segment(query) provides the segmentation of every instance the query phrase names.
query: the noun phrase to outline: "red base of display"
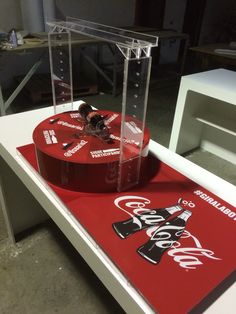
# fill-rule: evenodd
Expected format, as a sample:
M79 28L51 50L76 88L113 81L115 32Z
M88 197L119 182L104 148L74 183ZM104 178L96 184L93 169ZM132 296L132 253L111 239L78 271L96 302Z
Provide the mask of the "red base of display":
M105 117L104 121L109 131L110 140L106 141L99 137L94 135L87 134L86 129L87 125L78 112L73 111L61 113L46 119L39 124L35 129L33 133L33 139L35 144L38 163L41 175L48 181L60 187L75 191L98 192L109 192L117 190L118 182L118 174L120 170L120 138L121 114L108 111L97 110L96 112ZM145 183L152 174L148 169L150 164L147 159L150 136L148 129L144 129L144 135L142 149L140 149L138 144L141 140L142 134L140 122L126 116L126 134L129 138L124 138L122 162L122 183L127 180L131 180L131 184L125 185L136 185L139 160L141 154L141 173L138 179L141 184Z
M225 278L229 283L235 268L236 253L235 248L235 223L236 219L235 208L214 195L165 164L160 162L152 156L153 163L160 166L159 170L149 183L143 186L121 193L89 193L69 191L50 184L50 186L75 217L95 241L100 249L104 251L131 284L153 308L158 313L186 313L197 309L202 312L207 301L211 302L218 296L219 290L215 290L218 285L223 282L226 289ZM125 239L121 239L112 227L116 223L129 219L139 212L151 214L151 209L165 208L177 203L182 198L182 205L184 210L190 210L192 214L180 239L164 253L159 263L155 265L151 263L138 254L137 250L150 239L151 233L150 229L139 231ZM31 144L17 149L37 172L38 171L35 154L34 145ZM211 298L206 297L211 293Z

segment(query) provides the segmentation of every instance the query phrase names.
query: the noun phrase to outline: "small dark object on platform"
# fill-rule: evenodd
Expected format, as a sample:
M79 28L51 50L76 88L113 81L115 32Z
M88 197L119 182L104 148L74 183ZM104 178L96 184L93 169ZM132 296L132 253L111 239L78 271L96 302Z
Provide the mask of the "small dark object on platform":
M86 121L85 132L88 134L96 136L107 142L112 142L112 139L110 138L110 134L107 126L106 126L104 121L106 117L101 115L96 112L96 110L93 110L91 106L86 103L82 103L79 107L78 110L82 118Z

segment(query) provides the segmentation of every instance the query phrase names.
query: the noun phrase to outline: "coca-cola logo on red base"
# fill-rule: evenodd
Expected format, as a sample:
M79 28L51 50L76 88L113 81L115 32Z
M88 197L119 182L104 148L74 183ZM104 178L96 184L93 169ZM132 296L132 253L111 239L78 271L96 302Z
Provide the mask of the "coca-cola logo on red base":
M188 210L184 210L182 206L195 207L194 202L188 202L180 198L175 205L168 206L165 208L154 209L150 208L151 201L147 198L136 196L129 195L118 197L114 202L115 206L128 214L131 218L119 222L113 223L113 227L116 233L123 239L132 234L145 230L146 234L151 238L146 243L137 249L137 252L148 261L154 264L158 264L161 260L162 254L166 251L169 256L173 258L173 261L178 263L180 267L188 269L196 269L196 267L203 264L204 257L216 260L219 260L220 258L215 257L213 251L202 247L200 241L186 229L186 223L192 212Z

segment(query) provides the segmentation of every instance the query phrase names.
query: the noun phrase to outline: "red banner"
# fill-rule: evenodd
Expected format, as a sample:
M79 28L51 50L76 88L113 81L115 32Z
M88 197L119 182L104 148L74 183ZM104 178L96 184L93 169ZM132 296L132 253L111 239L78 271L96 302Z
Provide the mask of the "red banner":
M75 192L59 188L49 184L73 214L128 280L155 310L160 313L187 313L197 305L215 288L226 278L232 274L236 267L236 252L235 248L236 238L235 226L236 218L235 208L168 166L161 162L159 170L154 178L146 185L123 193L93 193ZM35 154L33 145L28 145L17 149L37 171ZM97 182L99 186L99 178L94 178ZM153 158L152 162L160 162Z

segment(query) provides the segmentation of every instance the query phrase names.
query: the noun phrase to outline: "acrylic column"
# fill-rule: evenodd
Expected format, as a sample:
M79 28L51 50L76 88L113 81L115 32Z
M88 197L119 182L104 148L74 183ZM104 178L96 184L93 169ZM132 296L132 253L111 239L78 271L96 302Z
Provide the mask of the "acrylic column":
M67 106L67 110L73 110L73 92L72 69L71 42L71 33L67 30L63 30L59 28L54 28L48 33L49 45L49 51L51 74L51 78L53 99L54 113L65 112L65 104L70 103L69 107ZM61 104L63 106L57 106Z

